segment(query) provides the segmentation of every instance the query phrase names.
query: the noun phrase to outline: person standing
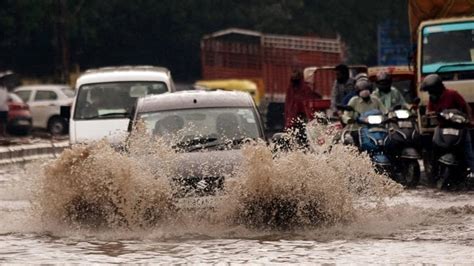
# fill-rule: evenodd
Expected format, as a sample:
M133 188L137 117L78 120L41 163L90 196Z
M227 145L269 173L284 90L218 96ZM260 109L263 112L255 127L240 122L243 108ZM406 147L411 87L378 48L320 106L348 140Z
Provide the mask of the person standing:
M8 92L2 81L0 79L0 137L5 138L6 136L6 130L8 119L8 113L9 109L8 104Z
M341 64L335 67L336 75L336 79L333 86L331 93L331 109L335 115L337 112L337 105L343 104L344 99L350 94L354 92L354 87L355 83L354 79L350 78L350 75L348 65Z
M289 128L293 127L295 123L299 119L307 119L304 107L304 101L311 99L322 99L321 95L313 91L304 80L303 72L299 69L295 69L292 74L289 85L286 92L285 103L285 128Z

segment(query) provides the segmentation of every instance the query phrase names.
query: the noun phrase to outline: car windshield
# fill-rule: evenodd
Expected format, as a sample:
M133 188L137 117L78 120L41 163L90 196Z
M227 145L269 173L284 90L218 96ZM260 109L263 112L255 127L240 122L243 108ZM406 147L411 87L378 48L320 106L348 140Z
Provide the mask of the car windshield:
M173 143L199 139L220 142L218 141L239 140L246 138L256 139L260 137L260 132L256 115L252 108L202 108L198 109L188 109L147 113L139 114L138 119L144 120L148 133L162 137L168 141Z
M423 74L439 72L474 70L474 22L468 22L466 23L457 23L442 25L427 26L423 29L422 66L422 70Z
M166 83L160 82L113 82L111 83L99 83L83 85L79 88L74 115L74 118L78 120L85 119L124 118L128 118L135 104L138 97L154 94L160 94L168 91Z
M61 90L64 94L65 96L69 98L73 98L74 96L75 95L73 90L69 88L62 88Z

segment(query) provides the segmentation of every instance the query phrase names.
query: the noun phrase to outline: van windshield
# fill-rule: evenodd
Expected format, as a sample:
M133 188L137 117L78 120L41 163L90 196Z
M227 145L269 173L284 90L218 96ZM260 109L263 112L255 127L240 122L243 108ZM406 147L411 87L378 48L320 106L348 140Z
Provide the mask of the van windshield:
M103 119L108 118L128 118L138 98L147 95L160 94L168 91L167 85L163 82L121 82L99 83L83 85L79 88L75 108L74 119L79 120Z

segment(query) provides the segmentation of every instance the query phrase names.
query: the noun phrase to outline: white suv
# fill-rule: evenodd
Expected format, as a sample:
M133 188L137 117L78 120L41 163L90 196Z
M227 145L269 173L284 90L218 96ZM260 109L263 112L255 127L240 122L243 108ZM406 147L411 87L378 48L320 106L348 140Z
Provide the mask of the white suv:
M30 106L33 122L33 127L38 128L46 128L52 135L64 134L67 130L67 120L66 120L60 116L60 107L66 105L71 105L74 97L74 91L67 85L30 85L26 86L22 86L15 89L14 92L26 103Z

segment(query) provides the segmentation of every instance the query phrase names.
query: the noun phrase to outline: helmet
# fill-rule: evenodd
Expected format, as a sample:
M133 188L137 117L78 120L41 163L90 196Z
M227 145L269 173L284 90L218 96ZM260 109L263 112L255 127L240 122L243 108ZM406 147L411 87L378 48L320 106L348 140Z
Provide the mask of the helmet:
M366 73L358 73L354 78L354 79L357 83L358 80L365 79L366 79L367 81L368 77Z
M435 94L439 93L444 89L444 85L440 76L436 74L431 74L427 76L426 76L422 82L420 88L423 91L425 91L431 94Z
M385 71L381 71L377 73L376 78L376 82L379 83L385 83L392 82L392 78L391 74Z
M364 90L368 90L372 92L373 88L373 84L367 79L362 78L358 80L357 80L355 84L355 89L357 93Z

